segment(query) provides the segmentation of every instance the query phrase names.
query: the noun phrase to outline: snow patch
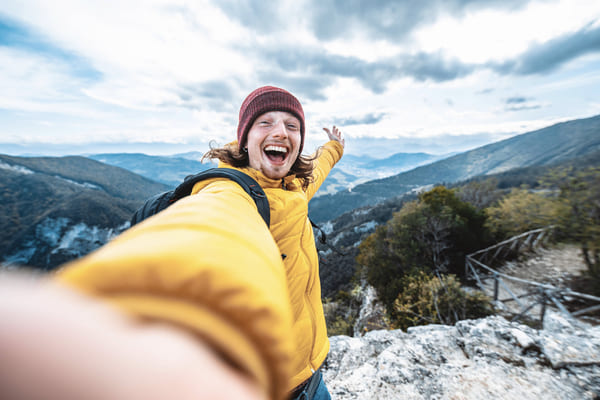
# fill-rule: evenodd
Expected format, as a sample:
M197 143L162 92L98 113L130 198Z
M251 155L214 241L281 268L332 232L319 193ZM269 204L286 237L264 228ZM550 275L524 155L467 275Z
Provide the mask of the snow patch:
M371 208L369 207L365 207L367 208L363 208L357 209L352 212L352 216L355 218L359 216L364 215L371 211Z
M26 240L15 252L4 257L4 262L8 264L16 264L27 265L37 255L47 255L47 262L51 264L51 254L73 259L83 256L105 244L130 226L129 220L116 228L104 228L96 226L89 226L84 223L73 224L70 219L62 217L60 218L46 218L36 226L34 235ZM48 268L55 265L47 265Z
M430 185L419 186L412 189L411 190L410 192L414 194L417 194L425 192L430 190L433 189L434 185L432 184L428 184Z
M364 233L369 232L375 229L376 226L378 225L376 221L372 220L362 224L355 227L354 228L354 232L357 233Z
M70 220L67 218L62 217L57 219L49 218L44 219L41 223L36 226L36 232L35 237L39 240L52 247L56 246L61 238L63 229L69 224Z
M103 190L101 187L89 182L78 182L58 175L54 175L54 177L78 186L93 189L99 190Z
M0 161L0 169L8 170L11 171L23 174L32 174L35 172L25 167L17 165L13 165Z
M328 235L332 233L333 231L333 224L331 221L327 221L327 222L321 225L321 229L324 233Z

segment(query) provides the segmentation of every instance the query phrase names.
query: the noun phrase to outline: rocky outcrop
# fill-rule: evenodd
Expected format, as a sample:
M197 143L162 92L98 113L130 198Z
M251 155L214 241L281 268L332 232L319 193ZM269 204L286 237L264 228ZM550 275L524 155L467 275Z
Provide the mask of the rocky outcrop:
M324 368L324 376L333 399L465 399L600 399L600 326L594 327L575 321L569 321L558 314L548 311L542 331L495 316L483 319L461 321L454 326L433 325L409 328L408 332L379 330L366 333L363 337L331 336L331 351Z

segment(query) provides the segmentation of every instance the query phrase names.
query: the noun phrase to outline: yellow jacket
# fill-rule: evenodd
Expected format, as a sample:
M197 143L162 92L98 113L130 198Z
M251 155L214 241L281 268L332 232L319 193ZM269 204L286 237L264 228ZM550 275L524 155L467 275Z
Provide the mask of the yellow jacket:
M314 170L315 181L304 193L298 180L291 177L285 178L285 191L281 181L274 182L253 169L242 169L261 184L270 202L271 218L271 233L258 213L254 201L234 182L223 179L206 180L196 185L192 195L181 200L162 212L140 223L97 251L70 264L59 273L58 279L87 293L103 298L143 321L157 321L175 324L195 334L215 347L230 361L244 370L263 386L272 399L283 399L286 393L307 378L324 360L329 348L320 295L318 260L311 227L307 219L308 203L333 166L341 157L344 148L337 142L329 142L323 148ZM284 262L280 254L287 255Z

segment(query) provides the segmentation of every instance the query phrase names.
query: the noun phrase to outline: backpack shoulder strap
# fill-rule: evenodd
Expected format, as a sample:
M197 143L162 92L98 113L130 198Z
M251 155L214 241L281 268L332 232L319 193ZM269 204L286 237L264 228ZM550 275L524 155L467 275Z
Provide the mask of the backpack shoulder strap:
M194 185L200 181L213 178L225 178L233 181L242 187L246 193L248 193L255 202L259 213L269 228L270 226L270 212L268 200L264 191L258 183L253 178L238 170L229 168L212 168L187 177L175 190L170 200L171 204L172 203L191 194Z

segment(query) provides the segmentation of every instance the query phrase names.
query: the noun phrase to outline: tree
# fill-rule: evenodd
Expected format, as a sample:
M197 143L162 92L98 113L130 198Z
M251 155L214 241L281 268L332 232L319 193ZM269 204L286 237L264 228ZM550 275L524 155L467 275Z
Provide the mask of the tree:
M593 289L596 293L600 293L600 167L590 167L577 172L571 169L554 172L550 180L559 181L560 197L568 212L562 213L563 217L560 221L560 228L568 238L580 244L584 260L588 268L588 275L593 279Z
M491 206L499 200L503 195L503 191L498 188L498 178L489 178L484 180L474 180L457 188L456 194L459 199L472 205L478 210L481 210Z
M467 318L479 318L491 314L493 310L489 299L480 291L468 292L461 288L460 282L455 275L436 276L420 271L414 274L406 275L403 279L404 288L394 302L391 322L393 327L405 330L411 326L422 325L434 323L453 324L460 320Z
M500 200L497 206L488 207L485 211L487 214L487 220L486 225L495 237L499 240L531 230L556 224L564 210L564 206L554 198L547 195L532 192L524 188L513 189L510 193Z
M469 204L458 199L452 190L439 186L421 195L418 200L405 204L386 225L380 227L360 245L357 260L360 266L359 271L376 290L390 311L394 301L403 287L402 279L404 275L417 270L434 271L462 274L464 270L464 255L486 246L489 236L484 226L485 216Z

